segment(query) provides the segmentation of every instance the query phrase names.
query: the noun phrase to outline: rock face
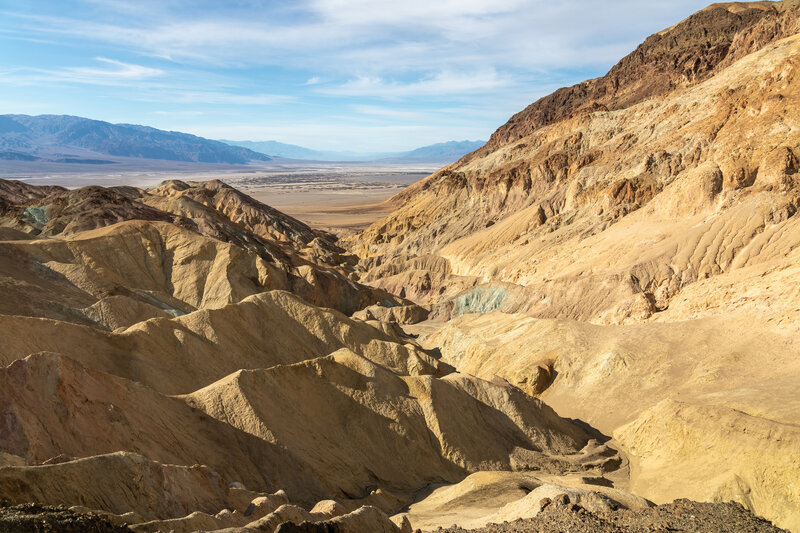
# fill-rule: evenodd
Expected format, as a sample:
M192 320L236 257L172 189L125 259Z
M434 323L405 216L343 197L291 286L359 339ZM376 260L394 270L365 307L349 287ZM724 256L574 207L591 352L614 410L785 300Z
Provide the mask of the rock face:
M691 16L677 25L649 37L633 52L618 63L603 77L581 83L572 87L560 89L534 103L514 116L494 133L487 144L464 159L482 156L530 135L540 128L567 118L602 111L610 111L627 108L646 99L662 95L678 88L702 82L712 76L717 68L725 66L771 42L794 34L798 31L796 13L791 11L791 2L780 3L751 2L747 3L715 4Z
M537 103L500 129L485 147L407 189L395 200L403 206L351 242L362 258L363 280L433 305L434 315L444 317L496 309L603 323L636 322L665 310L695 281L710 283L719 275L747 274L760 266L777 274L795 263L786 259L797 247L795 224L798 166L797 107L798 8L769 6L736 8L712 7L653 37L601 79L567 90L587 95L570 99L554 95ZM688 77L681 66L683 57L699 70ZM694 315L704 314L697 302L692 305Z
M609 436L630 461L630 490L662 504L680 496L713 501L733 499L784 527L800 530L800 501L792 480L798 477L796 452L800 350L798 346L800 229L796 215L800 201L800 11L797 2L718 3L651 37L602 77L560 90L530 105L497 130L485 146L412 186L391 200L398 210L347 242L360 255L360 281L402 295L430 309L433 324L419 327L423 347L442 353L442 363L487 380L502 379L553 406L562 416L582 420Z

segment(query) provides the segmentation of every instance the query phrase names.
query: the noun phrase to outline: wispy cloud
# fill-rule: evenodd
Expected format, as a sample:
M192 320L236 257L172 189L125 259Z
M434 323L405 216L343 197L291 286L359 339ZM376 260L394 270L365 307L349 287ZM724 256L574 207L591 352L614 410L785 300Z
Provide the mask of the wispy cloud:
M95 60L109 66L109 68L74 67L62 69L60 73L54 70L55 75L60 75L72 80L87 83L96 83L110 80L119 81L126 81L147 79L163 75L164 71L159 69L138 65L101 57L96 57Z
M2 14L28 35L56 35L117 45L145 54L177 61L211 62L215 64L290 64L342 74L355 70L375 75L403 70L431 71L469 67L523 68L607 65L622 51L630 50L648 33L672 23L706 4L708 0L683 0L643 3L632 0L546 2L542 0L460 0L387 2L371 0L299 0L291 4L291 18L276 12L283 3L253 3L251 8L221 10L212 2L199 2L196 9L156 7L155 3L115 2L106 9L112 16L90 20L79 17L40 15L5 10ZM250 6L246 1L232 6Z
M363 96L383 98L417 97L424 96L442 96L491 92L511 86L514 82L510 78L499 75L493 68L482 72L467 73L448 71L440 72L415 81L407 82L392 81L377 77L362 76L339 85L322 88L321 92L334 95Z
M21 67L7 70L0 79L0 83L23 85L60 82L95 85L125 85L137 81L152 79L164 75L164 70L119 61L101 57L95 57L96 61L108 66L107 68L89 67L67 67L52 69Z
M507 0L500 2L493 0L441 0L433 3L428 0L407 0L403 2L385 2L370 0L313 0L310 4L315 11L327 19L358 25L395 24L421 24L442 23L447 20L489 16L498 14L518 12L522 6L536 3L523 0Z

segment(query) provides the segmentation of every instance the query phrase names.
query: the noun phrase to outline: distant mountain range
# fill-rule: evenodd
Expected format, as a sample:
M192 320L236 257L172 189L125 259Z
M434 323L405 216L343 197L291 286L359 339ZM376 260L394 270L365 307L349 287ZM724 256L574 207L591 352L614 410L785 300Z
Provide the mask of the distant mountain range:
M116 124L80 117L64 115L0 115L0 161L33 162L90 165L105 165L131 161L136 159L196 163L239 164L270 161L275 157L304 160L333 161L417 162L444 164L451 163L484 145L484 141L453 141L435 144L406 152L363 153L342 151L320 151L275 141L252 142L248 141L219 141L179 132L161 130L146 126L127 124Z
M410 161L422 161L455 162L463 156L476 150L485 144L485 141L473 141L466 140L462 141L453 141L438 143L418 148L414 150L389 157L389 159L394 159Z
M267 141L240 141L222 140L221 142L277 157L306 160L335 161L351 161L424 162L447 163L454 162L484 145L486 141L452 141L439 143L404 152L382 152L362 153L346 151L319 151L295 145L278 142L273 140Z
M116 163L113 158L133 158L203 163L246 164L252 161L270 161L270 156L243 148L185 133L166 131L144 126L127 124L116 124L79 117L62 115L0 115L0 160L55 162L59 163L108 164Z
M258 152L276 157L306 160L360 160L364 154L358 154L354 152L333 152L319 151L295 145L283 143L274 140L266 141L241 141L221 140L219 141L234 146L243 147Z

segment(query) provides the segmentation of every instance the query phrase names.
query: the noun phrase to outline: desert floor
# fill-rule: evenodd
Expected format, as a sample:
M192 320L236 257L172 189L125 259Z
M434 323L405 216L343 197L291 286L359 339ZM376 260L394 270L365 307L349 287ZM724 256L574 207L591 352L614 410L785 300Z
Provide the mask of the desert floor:
M268 163L261 167L191 165L185 164L174 168L133 171L110 172L106 169L92 170L82 165L79 172L66 172L63 167L51 172L27 172L23 169L15 169L15 175L3 176L37 185L57 185L73 188L94 185L109 187L126 185L144 188L153 187L166 180L200 181L219 179L243 191L257 199L316 228L324 229L343 236L361 229L390 212L393 207L384 202L407 186L435 171L439 165L431 164L402 164L303 162Z

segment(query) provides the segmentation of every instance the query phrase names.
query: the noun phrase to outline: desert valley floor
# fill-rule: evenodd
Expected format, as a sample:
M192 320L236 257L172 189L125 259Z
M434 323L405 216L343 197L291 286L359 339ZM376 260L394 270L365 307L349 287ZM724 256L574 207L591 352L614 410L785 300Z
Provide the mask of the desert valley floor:
M201 181L222 180L252 197L304 222L312 227L344 235L362 230L375 221L391 212L394 206L386 201L407 186L425 177L438 168L430 163L383 164L379 163L339 163L291 161L283 161L279 164L264 165L257 169L222 165L218 170L209 170L202 165L177 165L174 171L155 169L144 171L122 170L113 174L84 165L77 165L78 171L60 164L46 171L23 164L0 168L0 179L20 180L35 185L54 185L72 188L93 185L106 187L124 185L148 188L168 180Z

